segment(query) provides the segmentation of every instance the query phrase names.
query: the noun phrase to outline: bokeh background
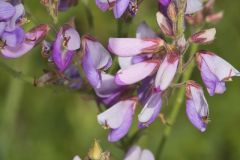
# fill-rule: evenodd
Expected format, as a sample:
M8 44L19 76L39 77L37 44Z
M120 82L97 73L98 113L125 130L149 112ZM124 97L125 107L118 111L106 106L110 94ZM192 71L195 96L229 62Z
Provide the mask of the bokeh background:
M96 120L96 116L98 112L95 102L88 98L71 91L46 87L42 88L37 88L14 77L7 70L0 66L0 156L0 160L70 160L75 155L79 153L82 157L86 155L90 146L95 138L99 139L103 148L110 151L116 160L123 160L123 152L113 144L107 142L107 131L103 130ZM227 92L222 95L217 95L210 98L206 92L207 99L210 107L210 115L211 121L206 132L202 134L190 124L185 114L185 105L183 104L175 125L163 152L162 159L167 160L240 160L240 78L234 78L233 82L227 84ZM225 15L223 20L216 25L217 31L216 41L206 48L217 53L222 57L233 64L236 68L240 69L240 24L239 11L240 1L235 0L229 1L223 1L217 0L216 7L217 10L224 10ZM85 5L80 0L79 5L59 14L59 23L53 27L55 29L73 16L76 18L77 29L81 35L89 32L106 45L109 37L117 37L117 22L113 17L111 12L102 13L96 6L94 0L89 0L88 5L93 15L94 29L89 28ZM42 69L46 67L47 61L41 57L40 51L40 47L37 47L28 54L18 59L8 59L0 58L0 61L5 63L18 71L23 72L34 77L42 74ZM151 0L143 2L129 29L129 36L134 36L137 25L144 19L152 28L159 32L155 17L157 9L156 0ZM54 24L48 13L38 0L25 0L24 3L31 23L28 25L33 25L41 23ZM146 130L146 134L142 137L138 143L144 148L148 148L154 152L161 137L163 129L163 125L159 121L155 121L155 123ZM199 72L196 68L192 78L201 83ZM136 129L136 116L135 122L131 129L132 134ZM171 106L164 106L170 109Z

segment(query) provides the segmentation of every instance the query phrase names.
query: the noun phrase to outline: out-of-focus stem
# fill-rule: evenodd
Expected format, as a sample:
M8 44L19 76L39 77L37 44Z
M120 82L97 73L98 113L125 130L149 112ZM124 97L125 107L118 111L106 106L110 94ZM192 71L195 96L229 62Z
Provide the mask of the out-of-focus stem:
M2 67L5 66L5 69L8 69L8 72L12 74L14 76L19 78L11 78L9 85L9 87L7 91L6 96L4 108L2 112L1 125L1 131L2 131L0 135L1 142L0 149L2 153L1 155L4 157L0 158L1 159L9 159L10 149L13 138L16 119L17 115L20 105L23 94L24 88L24 81L29 82L32 80L28 77L26 77L20 73L15 71L11 68L1 62L2 63L0 63ZM29 69L28 65L29 61L22 64L26 64L25 65L22 70L26 70ZM20 80L25 80L23 81Z
M33 84L34 80L34 78L30 76L26 75L21 72L19 72L15 70L8 65L1 61L0 62L0 68L2 68L4 70L10 75L14 78L25 82L28 83Z
M168 123L171 125L167 125L165 129L164 130L163 135L159 144L158 149L157 147L156 158L158 160L160 160L161 155L167 139L169 136L172 130L172 126L173 126L175 122L180 109L183 102L184 97L185 93L185 89L184 87L180 87L178 91L176 100L175 105L174 105L172 110L168 119ZM191 75L195 67L195 65L194 63L190 63L186 71L183 74L182 81L184 82L190 79L191 77ZM191 47L190 56L191 56L195 54L198 48L198 45L194 44L193 43Z

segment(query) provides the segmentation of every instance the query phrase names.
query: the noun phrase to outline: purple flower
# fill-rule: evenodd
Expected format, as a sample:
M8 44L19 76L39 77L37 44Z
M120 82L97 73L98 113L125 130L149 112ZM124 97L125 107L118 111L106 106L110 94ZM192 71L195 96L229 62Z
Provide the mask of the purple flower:
M123 86L117 85L115 81L115 77L109 74L102 72L101 73L101 86L99 88L95 88L95 92L96 94L99 98L101 102L108 106L110 106L118 102L121 97L122 93L123 94L125 90L126 92L127 87Z
M79 0L59 0L58 10L61 11L65 11L70 7L76 5L77 5L78 1Z
M44 24L38 25L40 26L35 27L28 32L24 35L24 39L19 42L18 37L12 35L12 39L8 38L5 37L5 40L11 39L9 40L12 41L5 44L11 44L12 46L5 45L4 47L0 49L1 54L5 57L12 58L17 58L25 54L30 51L33 47L43 39L49 30L49 29L48 25ZM18 31L17 35L23 36L22 33L22 31ZM15 48L14 45L14 44L16 44ZM17 28L15 31L18 30ZM21 40L22 38L22 37L20 38Z
M147 149L143 149L143 150L138 146L132 146L128 151L124 159L125 160L155 160L155 159L152 152L151 151Z
M82 63L83 69L86 75L88 80L93 87L95 88L99 88L101 85L101 77L100 70L104 70L108 69L111 65L112 63L112 59L108 51L103 47L101 43L100 43L94 38L88 35L84 36L82 41L83 47L83 56Z
M113 11L115 18L120 18L127 9L129 6L131 0L96 0L96 5L103 11L107 11L107 10L112 8L113 10Z
M237 70L230 64L220 57L215 54L211 52L205 51L200 51L197 55L196 57L199 69L200 70L202 79L204 83L207 88L209 94L212 96L216 93L216 94L220 94L224 93L226 89L225 85L225 81L227 81L231 80L231 77L235 76L239 76L239 71Z
M60 71L64 71L69 65L72 61L72 59L74 55L76 52L76 50L80 48L80 37L78 33L74 28L67 24L60 28L60 29L53 44L53 52L52 56L53 60L57 67Z
M160 92L155 92L151 91L153 92L148 96L145 104L142 110L138 116L139 125L139 128L144 128L149 126L157 117L161 109L162 105L162 93Z
M76 90L80 89L82 86L82 78L79 71L78 67L74 65L70 65L64 72L64 78L62 82L65 85L71 89Z
M104 112L100 114L97 117L99 125L100 124L107 129L110 129L110 132L108 136L108 140L111 142L115 142L119 140L126 135L130 127L131 127L132 121L133 116L137 102L138 101L134 98L129 99L120 101Z
M168 88L168 87L171 83L176 73L179 61L179 54L177 53L168 53L164 59L162 63L161 63L156 76L155 81L155 88L160 91L163 91Z
M14 6L9 3L4 1L0 1L0 21L4 21L9 19L14 15L16 11Z
M208 104L204 96L204 94L201 86L195 82L193 81L188 81L186 85L186 98L187 96L186 105L186 112L189 119L192 124L198 129L202 132L203 132L206 130L207 122L208 124L209 111Z

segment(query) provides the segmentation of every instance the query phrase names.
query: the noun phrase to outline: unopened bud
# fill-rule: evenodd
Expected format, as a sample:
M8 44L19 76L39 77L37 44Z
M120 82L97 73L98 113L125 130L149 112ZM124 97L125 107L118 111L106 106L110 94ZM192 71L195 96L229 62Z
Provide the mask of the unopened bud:
M204 30L194 34L190 37L189 41L194 43L205 44L212 42L215 38L216 30L215 28L211 28L211 29Z
M177 20L177 10L176 6L174 2L171 2L168 7L167 13L169 18L173 21L171 22L176 22Z
M168 20L161 12L157 12L156 17L157 15L157 20L158 24L161 29L161 30L165 35L169 36L173 36L173 32L172 27Z
M211 14L206 17L206 22L211 23L217 23L219 21L223 18L224 12L222 11L219 12Z
M88 157L92 160L100 160L102 153L102 149L98 141L99 140L94 140L94 142L88 153Z

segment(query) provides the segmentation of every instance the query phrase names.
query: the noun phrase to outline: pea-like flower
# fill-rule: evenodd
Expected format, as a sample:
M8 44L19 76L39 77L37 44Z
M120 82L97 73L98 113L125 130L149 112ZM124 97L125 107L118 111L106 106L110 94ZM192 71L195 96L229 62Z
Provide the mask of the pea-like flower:
M110 67L112 63L112 59L109 52L105 49L103 45L100 43L94 38L88 35L85 35L82 39L83 49L83 53L82 66L87 78L89 82L94 88L98 88L100 87L102 82L101 79L101 70L105 70L109 68Z
M72 61L72 59L74 55L76 52L76 50L80 48L80 37L78 33L71 25L67 24L64 25L64 26L60 28L59 32L58 32L55 40L52 47L53 47L53 51L52 56L53 60L57 67L60 71L64 71L69 65Z
M99 88L95 88L95 92L101 102L107 106L110 106L118 102L120 99L122 95L127 88L126 86L121 86L116 84L114 76L106 73L105 72L101 72L101 86Z
M107 110L97 116L98 122L100 124L107 129L110 129L110 132L108 136L108 140L111 142L115 142L119 140L126 135L128 131L131 126L134 113L137 102L136 98L131 98L129 99L128 99L120 101Z
M235 76L239 76L239 71L226 61L220 57L213 53L208 51L201 51L197 53L196 58L198 65L199 71L200 69L202 79L204 83L207 88L209 94L212 96L215 94L220 94L224 93L226 89L225 82L231 80L231 77Z
M41 40L42 40L47 33L49 29L48 25L40 25L34 28L28 32L26 34L25 32L21 27L21 26L24 22L24 20L25 10L23 4L12 1L11 2L0 1L0 51L3 56L10 58L15 58L19 57L23 55L29 51Z
M113 12L116 19L120 18L124 13L124 12L128 11L131 15L135 15L138 9L137 2L136 0L96 0L96 4L101 10L105 12L106 11L110 9L113 9Z
M188 117L190 121L196 128L202 132L204 132L206 129L208 121L209 115L209 111L208 104L204 96L204 94L201 86L195 82L193 81L188 81L186 84L186 99L187 97L186 104L186 112Z
M124 159L125 160L155 160L153 153L149 150L148 149L144 149L142 150L139 146L135 145L136 146L132 146L128 151Z
M10 58L17 58L25 54L31 50L32 48L42 40L43 40L49 30L49 29L48 25L44 24L42 24L33 28L28 32L25 35L23 40L18 46L14 47L12 47L5 45L0 49L1 54L5 57Z

